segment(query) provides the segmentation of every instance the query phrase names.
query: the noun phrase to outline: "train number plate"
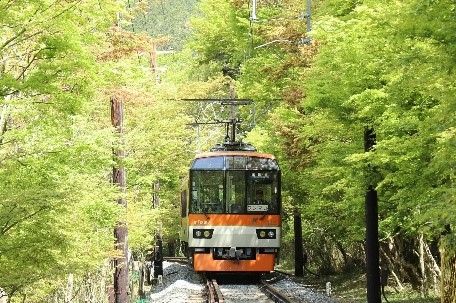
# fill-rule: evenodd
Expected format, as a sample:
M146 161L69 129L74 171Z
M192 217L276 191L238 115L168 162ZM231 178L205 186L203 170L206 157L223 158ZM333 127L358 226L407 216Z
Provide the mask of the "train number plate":
M247 210L250 211L260 211L258 212L268 211L268 205L247 205Z

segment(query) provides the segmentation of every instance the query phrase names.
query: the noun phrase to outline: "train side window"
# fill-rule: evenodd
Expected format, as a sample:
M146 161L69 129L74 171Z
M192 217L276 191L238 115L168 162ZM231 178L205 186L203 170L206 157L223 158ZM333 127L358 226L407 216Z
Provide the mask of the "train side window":
M187 191L185 190L181 192L181 217L183 218L187 216Z

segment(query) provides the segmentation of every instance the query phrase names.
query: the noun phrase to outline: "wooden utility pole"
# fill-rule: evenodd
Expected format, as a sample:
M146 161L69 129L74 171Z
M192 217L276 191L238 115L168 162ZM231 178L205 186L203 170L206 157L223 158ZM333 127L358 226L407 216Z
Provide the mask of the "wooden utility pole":
M368 184L365 199L366 241L366 264L367 286L367 303L381 303L381 285L380 280L379 257L378 220L378 205L377 192L372 184ZM374 129L370 127L367 127L364 132L364 148L365 152L371 151L376 143L376 135ZM370 180L372 177L371 167L370 166L367 178Z
M128 247L127 238L128 232L126 222L119 222L114 230L115 242L115 246L120 254L114 260L115 271L114 274L114 289L115 303L129 303L128 292ZM122 195L117 199L117 203L126 208L127 206L127 202L123 196L126 190L126 179L125 170L123 166L123 160L125 157L125 152L122 147L123 127L123 103L118 97L111 97L111 118L112 124L116 131L118 138L116 144L113 148L113 156L116 163L113 169L113 183L119 187Z

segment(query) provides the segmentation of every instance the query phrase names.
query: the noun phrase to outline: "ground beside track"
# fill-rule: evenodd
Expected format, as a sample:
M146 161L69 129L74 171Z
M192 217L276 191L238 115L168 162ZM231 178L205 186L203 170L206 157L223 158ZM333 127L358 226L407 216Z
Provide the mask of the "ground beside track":
M163 266L164 274L162 282L152 286L148 298L149 302L159 303L198 302L205 302L205 293L204 278L196 273L186 264L164 261ZM247 276L240 274L227 276L211 275L216 277L222 291L226 293L227 299L225 302L234 303L243 303L252 302L259 303L271 301L258 290L258 286L259 278L254 276ZM338 303L334 299L327 297L321 293L310 287L296 281L291 278L278 275L271 274L262 277L280 291L286 292L298 302L317 303Z

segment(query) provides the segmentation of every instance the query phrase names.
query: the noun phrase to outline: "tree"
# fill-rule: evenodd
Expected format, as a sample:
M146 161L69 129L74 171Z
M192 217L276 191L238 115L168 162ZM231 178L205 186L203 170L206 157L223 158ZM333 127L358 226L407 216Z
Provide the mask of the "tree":
M107 108L100 107L94 100L100 100L96 90L98 82L97 46L104 30L114 20L117 3L109 1L62 2L48 1L7 1L0 5L1 24L0 53L0 106L2 110L2 121L6 121L2 128L0 151L1 200L0 205L0 283L15 303L20 295L23 301L39 301L54 291L70 273L82 275L99 267L112 252L112 228L117 216L116 206L112 204L112 190L107 177L110 166L110 126L99 122L100 116L106 113ZM103 11L98 10L99 5L104 7Z
M154 1L149 1L148 6L140 13L135 16L132 22L131 29L134 32L145 32L152 37L165 37L168 41L161 48L168 50L170 49L176 51L181 50L190 32L189 23L190 16L193 15L196 2L195 0L152 0ZM142 3L140 0L138 4Z

